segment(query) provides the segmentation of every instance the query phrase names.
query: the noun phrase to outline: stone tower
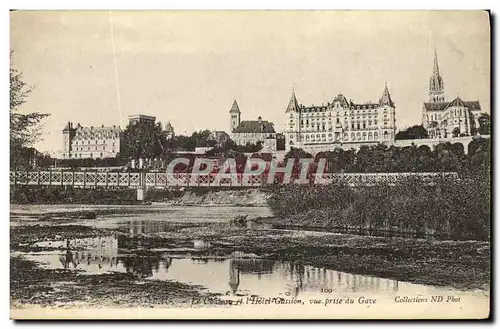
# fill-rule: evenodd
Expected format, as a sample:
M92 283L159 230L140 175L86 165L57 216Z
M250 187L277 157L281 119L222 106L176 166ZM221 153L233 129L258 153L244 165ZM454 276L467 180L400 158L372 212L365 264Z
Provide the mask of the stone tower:
M440 102L444 102L444 85L442 77L440 75L437 55L437 51L435 49L434 55L433 72L429 82L429 102L434 103Z
M63 134L63 152L62 156L66 159L71 157L71 146L72 140L75 134L75 130L73 128L73 124L70 122L68 122L62 132Z
M230 132L233 132L239 125L241 121L241 113L238 104L236 100L234 100L231 108L229 112L230 114Z

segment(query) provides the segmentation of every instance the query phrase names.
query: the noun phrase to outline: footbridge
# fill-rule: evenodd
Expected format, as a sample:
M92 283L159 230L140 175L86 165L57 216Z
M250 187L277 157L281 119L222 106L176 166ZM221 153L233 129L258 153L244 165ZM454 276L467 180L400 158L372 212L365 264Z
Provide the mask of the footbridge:
M276 184L283 184L283 176L276 174L269 182L269 177L265 174L256 175L248 174L235 174L231 177L226 176L219 178L212 174L168 173L141 171L143 172L103 172L88 170L84 171L10 171L10 186L55 186L94 189L99 188L115 189L126 188L142 190L148 188L162 189L169 188L212 187L235 187L254 188ZM429 172L425 173L338 173L312 174L307 178L305 184L329 184L343 182L352 186L362 186L379 184L383 183L394 184L413 177L420 179L425 183L429 183L438 179L457 179L459 175L455 172ZM298 179L291 178L289 182L293 184L299 183Z

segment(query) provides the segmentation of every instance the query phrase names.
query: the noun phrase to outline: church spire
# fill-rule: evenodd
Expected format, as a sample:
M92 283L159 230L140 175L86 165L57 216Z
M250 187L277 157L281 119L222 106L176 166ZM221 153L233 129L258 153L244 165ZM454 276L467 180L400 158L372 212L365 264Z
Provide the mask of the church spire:
M292 95L289 101L286 112L287 113L291 111L298 111L299 105L296 98L294 88L292 90Z
M240 125L241 121L241 112L240 110L237 102L235 98L232 104L232 105L232 106L229 112L230 116L230 132L232 132Z
M434 55L433 70L432 75L429 82L429 92L430 102L444 102L444 85L442 77L440 76L438 60L437 53L436 49L434 49Z
M235 98L232 104L232 106L230 110L230 113L241 113L237 102Z
M439 71L439 67L438 62L437 51L435 47L434 51L434 55L433 72L433 76L440 76Z

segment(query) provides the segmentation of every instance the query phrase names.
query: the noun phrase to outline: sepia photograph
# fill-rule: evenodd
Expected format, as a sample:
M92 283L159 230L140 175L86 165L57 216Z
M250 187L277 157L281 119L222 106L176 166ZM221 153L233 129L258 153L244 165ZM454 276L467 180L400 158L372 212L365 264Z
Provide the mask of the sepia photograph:
M486 319L490 317L492 171L491 162L491 12L484 10L367 11L355 10L11 10L10 15L10 319L34 319Z

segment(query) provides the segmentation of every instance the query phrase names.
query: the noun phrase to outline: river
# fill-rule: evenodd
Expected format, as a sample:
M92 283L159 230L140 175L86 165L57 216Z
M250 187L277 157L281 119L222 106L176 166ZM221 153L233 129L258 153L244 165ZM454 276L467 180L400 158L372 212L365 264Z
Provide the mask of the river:
M149 238L158 236L176 239L185 227L204 225L228 227L231 219L238 215L244 214L251 218L272 216L267 207L223 207L181 206L154 204L147 206L92 206L70 205L12 206L11 213L17 214L11 218L12 225L24 225L32 222L37 215L49 212L93 211L117 209L117 213L107 213L92 219L65 221L55 225L77 224L106 230L110 233L92 237L68 239L57 239L38 242L33 246L43 248L49 247L55 250L24 253L23 257L37 262L42 268L76 270L82 275L133 273L143 280L165 280L200 286L205 290L230 299L249 296L276 297L305 300L322 299L337 296L374 296L391 300L406 297L453 296L464 302L486 304L489 299L489 286L483 289L461 290L447 286L439 286L413 283L374 276L353 274L333 269L307 265L307 259L297 259L291 260L261 257L255 254L232 250L225 255L211 253L211 247L221 242L216 236L205 238L182 236L180 243L161 247L149 242ZM246 228L261 235L277 234L270 225L250 225ZM332 233L305 232L312 238ZM179 230L173 229L179 225Z

